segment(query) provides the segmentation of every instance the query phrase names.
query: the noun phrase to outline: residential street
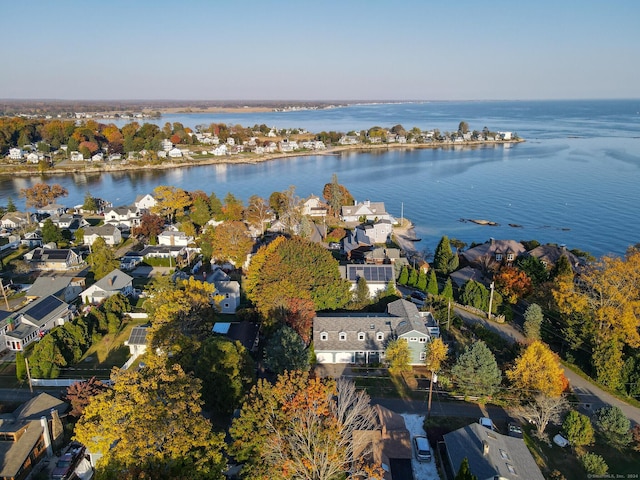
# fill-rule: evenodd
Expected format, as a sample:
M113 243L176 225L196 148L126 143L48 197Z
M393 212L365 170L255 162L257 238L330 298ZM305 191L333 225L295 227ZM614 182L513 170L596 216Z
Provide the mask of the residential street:
M573 391L580 400L579 410L584 414L591 415L599 408L606 405L613 405L618 406L633 423L640 424L640 409L624 402L607 393L594 384L570 370L565 368L564 372L571 385ZM497 333L510 342L524 341L525 337L519 330L508 324L499 324L476 316L469 312L455 308L455 313L461 317L465 323L480 323L490 330Z

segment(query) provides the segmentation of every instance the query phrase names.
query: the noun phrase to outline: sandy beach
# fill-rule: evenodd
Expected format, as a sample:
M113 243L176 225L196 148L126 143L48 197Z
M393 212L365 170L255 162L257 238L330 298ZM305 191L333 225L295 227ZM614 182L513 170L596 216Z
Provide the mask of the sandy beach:
M413 239L417 239L413 223L407 219L403 219L403 225L395 226L393 230L393 239L399 246L404 253L409 257L419 253L415 246Z

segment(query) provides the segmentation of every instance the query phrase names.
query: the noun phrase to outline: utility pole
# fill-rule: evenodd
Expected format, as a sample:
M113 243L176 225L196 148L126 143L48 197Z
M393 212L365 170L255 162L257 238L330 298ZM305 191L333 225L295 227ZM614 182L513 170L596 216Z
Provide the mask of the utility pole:
M491 319L492 317L492 312L491 314L492 308L492 302L493 298L494 290L495 285L493 281L492 281L490 285L490 297L488 313L488 319Z
M26 354L24 357L25 362L26 370L28 381L30 392L32 394L33 394L33 390L31 377L30 374L30 370L27 357L26 358Z
M3 295L5 302L5 303L7 310L11 310L9 305L7 297L6 292L2 279L0 277L0 287L2 290Z

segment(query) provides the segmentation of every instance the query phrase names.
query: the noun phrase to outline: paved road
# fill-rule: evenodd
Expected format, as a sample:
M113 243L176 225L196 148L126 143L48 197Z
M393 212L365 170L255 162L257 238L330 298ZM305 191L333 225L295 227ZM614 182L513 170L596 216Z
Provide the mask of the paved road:
M579 408L584 414L591 415L599 408L606 405L613 405L618 406L633 423L640 424L640 409L628 404L604 391L596 385L580 376L569 369L565 369L565 375L569 381L573 391L578 398L580 402ZM490 330L497 333L510 342L521 342L525 341L524 335L510 324L499 324L488 320L484 318L478 317L469 312L455 308L455 313L466 323L480 323Z

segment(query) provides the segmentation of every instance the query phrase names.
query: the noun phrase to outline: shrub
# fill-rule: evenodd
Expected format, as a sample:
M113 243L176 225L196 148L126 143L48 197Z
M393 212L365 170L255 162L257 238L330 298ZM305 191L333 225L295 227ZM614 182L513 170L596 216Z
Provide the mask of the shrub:
M593 475L605 475L608 471L608 466L602 456L589 452L581 456L580 460L587 473Z

